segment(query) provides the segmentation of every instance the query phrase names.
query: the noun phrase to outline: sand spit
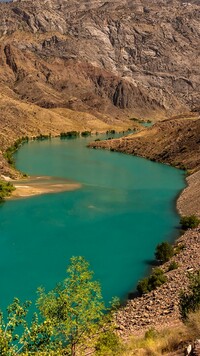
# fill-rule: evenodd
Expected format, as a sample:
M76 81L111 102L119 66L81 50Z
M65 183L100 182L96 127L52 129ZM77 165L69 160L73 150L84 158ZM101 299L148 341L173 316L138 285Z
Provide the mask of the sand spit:
M72 191L81 188L81 184L76 182L71 181L64 179L57 178L51 177L32 177L27 179L11 181L16 188L13 192L11 198L23 198L44 194L55 193L67 191Z

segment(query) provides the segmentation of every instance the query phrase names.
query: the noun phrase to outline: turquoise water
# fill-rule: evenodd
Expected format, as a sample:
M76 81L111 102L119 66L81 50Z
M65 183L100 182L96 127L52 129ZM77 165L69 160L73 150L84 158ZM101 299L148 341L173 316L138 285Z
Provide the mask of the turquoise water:
M53 288L55 284L65 278L65 271L71 256L82 255L89 261L95 273L95 279L99 280L102 286L102 290L106 301L110 300L112 296L117 296L123 299L127 297L128 292L134 290L138 280L148 273L149 263L154 257L155 246L160 242L165 240L172 241L178 234L179 218L175 209L175 197L185 185L183 172L165 165L158 164L144 159L107 151L89 149L85 147L90 138L54 140L27 143L16 153L17 167L31 175L47 175L67 178L84 184L80 190L55 194L50 194L19 200L11 200L0 206L0 260L1 282L0 304L2 308L16 296L23 300L28 299L34 300L36 288L41 285L49 289Z

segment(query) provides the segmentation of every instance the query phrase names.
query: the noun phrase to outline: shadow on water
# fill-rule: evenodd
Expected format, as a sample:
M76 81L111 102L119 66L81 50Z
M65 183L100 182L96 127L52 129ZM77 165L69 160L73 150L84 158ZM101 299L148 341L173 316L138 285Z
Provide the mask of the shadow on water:
M140 296L139 292L137 291L133 291L129 293L128 294L128 299L127 297L128 300L132 300ZM126 302L123 303L126 304Z
M159 261L158 261L154 259L149 260L151 259L147 260L149 259L145 260L144 259L144 263L149 266L154 267L159 266L160 265Z

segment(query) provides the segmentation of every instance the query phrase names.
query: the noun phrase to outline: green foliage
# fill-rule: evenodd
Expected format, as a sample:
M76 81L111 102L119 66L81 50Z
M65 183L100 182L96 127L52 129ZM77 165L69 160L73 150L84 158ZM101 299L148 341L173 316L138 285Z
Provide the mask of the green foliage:
M198 227L198 226L200 223L200 219L199 219L194 215L190 215L192 216L185 216L181 217L180 222L182 229L186 230L190 228L194 228Z
M31 353L40 351L44 352L48 352L57 349L59 349L59 341L58 343L55 339L52 343L53 334L53 330L52 326L50 322L45 320L43 322L39 322L39 319L37 313L34 313L34 314L30 327L25 327L24 333L23 334L21 338L21 342L23 343L23 351L28 353L31 352Z
M37 305L44 319L51 324L55 337L69 346L70 352L71 355L75 355L78 344L84 345L84 341L89 338L90 335L96 332L103 317L105 309L102 297L99 283L93 280L93 273L89 269L89 264L84 258L79 256L80 257L72 257L68 269L67 268L68 277L53 290L47 293L42 289L39 290L39 297L37 303Z
M123 350L123 347L119 337L118 336L118 335L110 331L104 333L102 333L99 338L96 344L95 348L96 350L95 355L100 356L108 356L121 355Z
M9 182L4 181L0 181L0 202L4 201L5 197L7 197L11 195L12 191L16 190L15 189L15 187Z
M150 339L156 339L157 335L158 337L158 332L152 327L146 331L145 334L145 340Z
M140 281L139 282L137 286L137 289L140 294L145 294L155 289L165 283L167 279L163 271L159 268L155 268L153 271L153 273L148 277L146 277Z
M67 271L68 275L66 279L50 292L46 293L41 287L38 292L39 296L37 302L40 313L39 318L36 312L33 316L32 321L28 326L26 319L30 302L22 303L16 298L13 302L7 309L7 317L5 321L3 314L0 311L0 356L15 356L23 353L24 356L41 354L45 356L54 356L69 355L73 356L84 353L86 348L94 347L97 341L98 355L104 355L101 350L108 350L107 355L118 355L120 348L119 338L113 332L115 326L113 322L113 314L119 306L119 301L116 297L112 302L108 313L105 313L106 309L103 302L99 283L93 280L93 272L90 271L88 262L82 257L72 257Z
M116 131L113 129L106 131L107 136L109 134L115 134Z
M46 134L41 134L32 138L34 139L32 140L37 140L41 141L50 139L51 138L51 134L45 135Z
M29 305L30 307L31 302L20 303L19 299L15 298L12 304L7 307L7 316L4 320L4 316L2 312L0 312L0 356L13 356L17 354L23 347L23 341L21 336L20 338L21 330L26 330L27 326L25 319L28 311ZM19 335L18 330L20 333Z
M138 292L142 295L142 294L146 294L151 290L149 284L149 279L150 278L146 277L144 278L138 282L137 288Z
M178 268L178 263L174 261L172 261L169 266L168 269L168 271L170 271L174 270Z
M90 136L91 136L91 131L83 131L82 133L81 131L81 136L85 137Z
M64 132L60 133L60 137L61 139L68 138L75 138L79 136L79 132L77 131L71 131L67 132Z
M13 145L8 148L4 153L4 157L10 165L14 166L15 164L14 157L13 159L13 154L17 151L20 146L26 142L28 142L28 137L26 136L21 138L20 138L15 141Z
M162 242L162 243L157 245L155 253L155 256L157 260L162 262L163 263L167 262L173 256L174 252L173 246L171 245L167 242Z
M194 312L200 309L200 270L194 274L189 275L190 282L188 290L188 292L181 292L179 301L180 309L181 316L183 320L187 319L188 315L190 312Z

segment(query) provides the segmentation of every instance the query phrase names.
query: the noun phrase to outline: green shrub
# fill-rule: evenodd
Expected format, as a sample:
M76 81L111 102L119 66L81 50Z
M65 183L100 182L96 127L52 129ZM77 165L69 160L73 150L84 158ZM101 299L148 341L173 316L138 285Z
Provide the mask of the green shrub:
M61 139L66 138L75 138L79 136L79 132L77 131L70 131L66 132L62 132L60 133L60 137Z
M155 256L157 260L163 263L167 262L174 254L174 250L172 245L171 245L167 242L162 242L162 243L157 245L155 253Z
M180 222L182 229L186 230L190 228L194 228L198 227L198 226L200 223L200 219L195 216L196 215L193 215L189 216L185 216L181 217Z
M51 136L51 134L47 135L41 134L37 136L33 139L38 140L42 140L40 141L45 140L46 140L50 138Z
M3 181L0 181L0 202L4 201L5 197L10 196L12 192L13 190L14 192L15 188L10 182Z
M91 136L91 131L83 131L82 133L81 131L81 136L84 137Z
M3 155L4 155L4 157L7 161L8 163L14 167L15 166L15 162L13 156L13 154L17 151L20 146L26 142L28 142L28 136L23 136L25 137L22 137L16 140L12 146L8 147L6 151L5 151Z
M145 334L145 340L150 339L156 339L157 335L158 337L158 332L152 327L146 331Z
M152 290L153 290L165 283L167 279L163 271L159 268L155 268L152 275L151 274L149 278L149 282L151 289Z
M95 348L96 350L95 355L102 356L108 356L121 355L123 350L123 347L120 340L119 336L114 333L110 331L102 334L100 336L98 340Z
M170 271L174 270L178 268L178 263L177 263L174 261L172 261L169 266L168 269L168 271Z
M183 320L186 320L190 312L194 312L200 309L200 270L193 274L189 275L190 282L188 290L188 292L181 292L179 301L180 311L181 316Z
M115 134L115 130L113 129L111 130L106 131L107 136L109 134Z
M167 279L163 271L159 268L155 268L153 271L153 272L149 277L145 277L145 278L138 282L137 289L137 290L141 295L144 294L145 294L155 289L163 284L167 281Z
M146 294L150 291L149 286L149 279L150 278L146 277L144 278L138 282L137 289L138 292L142 295L142 294Z

